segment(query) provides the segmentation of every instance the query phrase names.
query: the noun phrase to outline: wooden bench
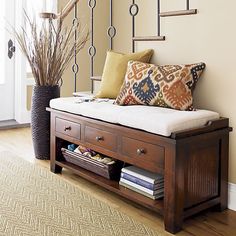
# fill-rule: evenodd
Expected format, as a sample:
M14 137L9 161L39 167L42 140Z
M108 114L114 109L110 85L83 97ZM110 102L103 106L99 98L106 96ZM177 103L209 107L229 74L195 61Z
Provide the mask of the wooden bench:
M51 112L51 159L50 163L52 172L57 173L61 172L63 167L72 171L82 177L137 203L150 209L164 216L164 220L165 228L168 232L175 233L181 230L183 220L188 217L203 210L214 206L221 210L227 209L228 189L228 163L229 133L232 129L229 126L229 119L223 118L209 122L206 126L196 129L173 133L170 137L166 137L149 133L144 131L105 122L49 108L47 110ZM110 180L104 178L70 163L65 161L60 150L68 143L72 143L85 146L103 154L150 171L164 174L165 181L164 190L164 199L158 200L153 200L119 185L118 181Z

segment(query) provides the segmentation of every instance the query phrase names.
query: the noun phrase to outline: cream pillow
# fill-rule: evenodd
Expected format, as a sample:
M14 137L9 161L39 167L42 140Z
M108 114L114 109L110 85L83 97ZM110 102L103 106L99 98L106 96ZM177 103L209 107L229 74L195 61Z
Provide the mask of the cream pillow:
M115 99L119 93L119 92L124 80L127 68L128 61L132 60L136 61L145 62L149 62L153 54L153 49L149 49L147 50L135 53L129 54L118 53L113 51L108 51L107 54L105 63L103 71L101 84L100 89L96 96L98 98L113 98Z

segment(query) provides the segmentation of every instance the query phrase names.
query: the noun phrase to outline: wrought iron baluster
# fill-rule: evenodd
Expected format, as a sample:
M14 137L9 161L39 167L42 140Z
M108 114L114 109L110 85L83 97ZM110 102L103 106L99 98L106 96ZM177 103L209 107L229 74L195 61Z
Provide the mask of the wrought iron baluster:
M88 0L88 5L90 9L90 19L91 37L91 42L90 46L88 50L88 53L90 57L90 78L94 76L94 58L96 54L96 47L94 45L94 9L96 6L96 0ZM91 82L91 91L92 93L94 92L94 88L93 79Z
M138 41L161 41L165 40L165 36L161 36L161 24L160 19L161 15L160 10L160 0L157 0L157 25L156 27L157 31L155 36L136 36L135 33L135 18L139 12L139 7L135 2L135 0L133 0L131 6L130 4L129 12L132 17L132 52L136 51L135 50L135 42Z
M114 49L113 48L113 38L115 37L116 33L116 29L113 24L113 0L110 0L110 26L108 28L107 33L110 40L110 50Z
M78 91L77 90L77 77L79 70L79 66L77 60L77 52L76 47L77 37L78 29L77 31L78 23L78 16L77 7L77 3L75 3L74 6L74 16L72 24L73 24L74 36L75 43L74 48L74 64L72 66L72 71L74 74L74 92Z
M189 0L186 0L186 10L189 10L190 9L190 5Z
M137 4L136 5L135 0L132 0L132 3L129 9L129 12L132 17L132 52L136 51L135 50L135 39L134 41L135 35L135 17L138 13L139 12L139 8Z
M161 30L160 27L161 29L160 15L160 0L157 0L157 35L160 36L161 32L160 34Z

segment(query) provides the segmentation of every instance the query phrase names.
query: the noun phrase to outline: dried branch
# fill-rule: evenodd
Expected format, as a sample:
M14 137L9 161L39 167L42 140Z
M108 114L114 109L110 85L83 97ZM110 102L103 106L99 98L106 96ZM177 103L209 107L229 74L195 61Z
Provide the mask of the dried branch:
M68 28L63 25L63 20L59 19L55 26L51 19L42 23L40 27L35 20L31 20L28 16L26 12L24 12L26 23L30 30L30 32L26 31L23 26L19 31L13 29L16 38L23 53L26 57L28 61L30 66L37 86L51 86L58 85L66 68L67 68L71 60L74 56L74 53L78 54L85 45L89 38L89 30L82 30L78 26L77 33L77 41L74 40L74 32L73 26Z

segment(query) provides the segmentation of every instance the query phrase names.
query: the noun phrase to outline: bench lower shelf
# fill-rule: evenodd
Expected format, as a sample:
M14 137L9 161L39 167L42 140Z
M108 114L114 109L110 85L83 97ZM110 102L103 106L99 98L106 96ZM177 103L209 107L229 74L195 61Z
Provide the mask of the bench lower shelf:
M163 207L164 209L163 199L153 200L140 194L119 185L118 181L112 180L107 179L94 173L84 169L78 166L68 162L64 161L57 161L54 163L58 166L68 169L78 175L94 183L120 195L121 196L140 204L162 215L163 215Z

